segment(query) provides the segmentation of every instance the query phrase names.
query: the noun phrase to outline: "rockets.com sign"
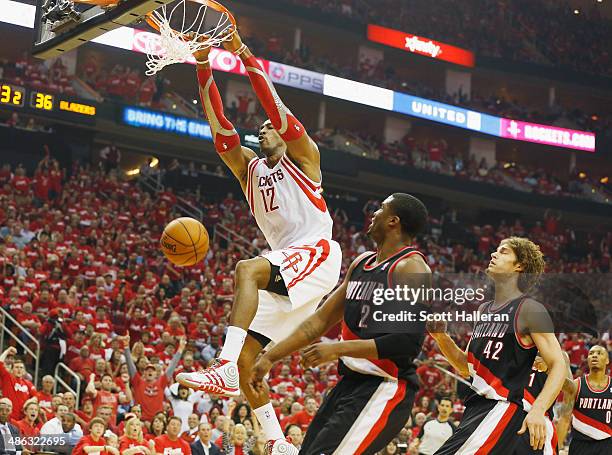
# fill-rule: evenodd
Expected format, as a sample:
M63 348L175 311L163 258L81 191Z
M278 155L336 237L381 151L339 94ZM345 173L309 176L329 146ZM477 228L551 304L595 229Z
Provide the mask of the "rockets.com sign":
M474 67L475 63L475 57L473 52L457 47L415 35L375 25L369 24L367 33L369 40L404 50L413 53L469 67Z
M509 119L500 118L500 136L506 138L523 141L574 149L591 152L595 152L596 148L596 138L595 134L590 132L573 130L547 125L537 124Z

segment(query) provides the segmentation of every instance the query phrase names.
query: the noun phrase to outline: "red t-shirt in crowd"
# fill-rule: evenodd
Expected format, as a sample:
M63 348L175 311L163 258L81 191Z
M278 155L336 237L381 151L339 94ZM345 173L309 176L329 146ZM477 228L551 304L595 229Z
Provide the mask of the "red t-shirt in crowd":
M191 455L191 449L188 443L179 438L173 441L166 435L162 435L154 438L155 449L158 454L169 455ZM237 455L237 451L235 454Z
M99 390L93 403L94 407L94 414L97 414L97 409L101 406L110 406L113 411L113 414L111 420L112 422L116 422L118 403L118 394L114 393L103 390Z
M167 376L163 374L155 381L151 383L144 380L140 373L136 373L136 375L130 380L133 388L134 401L142 406L142 421L151 421L156 413L161 412L163 409L164 394L163 393L164 389L169 383Z
M304 410L303 410L288 418L287 419L287 425L292 424L296 424L300 426L303 432L305 431L313 420L314 416L309 414Z
M20 435L22 437L34 437L40 435L40 429L42 425L34 423L33 426L28 423L25 418L15 422L15 426L19 429Z
M121 454L126 450L134 447L143 446L149 449L149 445L147 441L140 442L136 439L132 439L124 435L119 440L119 450ZM139 451L134 454L145 454L145 451Z
M18 379L7 370L3 362L0 362L0 377L2 396L11 400L13 407L11 418L15 420L19 419L22 415L23 404L30 398L36 395L36 390L33 384L29 381L22 378Z
M72 455L86 455L84 448L92 446L101 446L108 445L103 437L95 441L91 435L87 435L82 437L72 451ZM97 455L112 455L111 452L102 450L104 451L96 452Z

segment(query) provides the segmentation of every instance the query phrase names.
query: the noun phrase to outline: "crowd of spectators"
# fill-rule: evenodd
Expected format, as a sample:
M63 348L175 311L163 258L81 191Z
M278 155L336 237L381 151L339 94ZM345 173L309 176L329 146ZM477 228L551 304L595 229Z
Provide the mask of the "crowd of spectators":
M313 9L321 14L337 16L365 24L371 23L386 26L469 49L479 55L535 64L606 76L612 76L610 49L605 44L612 33L612 26L608 18L603 16L596 2L588 9L577 9L571 6L569 1L541 0L521 0L500 2L495 0L470 0L458 3L451 0L432 2L421 0L400 1L396 0L378 0L375 5L365 0L344 0L337 2L327 2L323 0L283 0L286 2Z
M5 165L0 170L0 298L1 306L41 342L40 384L32 383L33 362L19 346L6 349L0 357L0 425L8 421L23 435L63 435L75 454L85 453L83 447L99 447L100 454L152 454L170 448L190 454L189 444L212 443L225 453L261 454L265 441L243 398L230 400L191 391L173 382L179 371L193 371L207 364L221 347L231 311L234 266L244 255L236 244L213 238L205 261L191 268L177 268L164 259L157 246L162 227L175 216L176 194L169 188L154 195L119 177L116 169L105 172L75 163L72 169L62 169L48 153L30 178L24 168ZM527 227L518 219L512 223L464 227L458 214L452 211L431 219L431 232L418 241L434 272L480 272L486 265L491 249L502 238L511 235L528 235L541 246L549 261L549 271L595 272L609 270L611 233L589 232L582 242L571 228L563 226L557 214L547 214L543 222ZM304 371L296 354L276 365L269 376L273 402L283 428L298 447L323 397L339 379L335 364ZM409 444L411 453L416 453L419 433L428 418L436 418L442 396L451 398L453 422L459 421L464 407L455 381L435 368L445 364L430 337L426 339L418 374L422 385L412 417L393 444ZM219 200L210 200L200 194L182 194L205 212L205 223L212 233L219 222L252 243L248 246L253 253L267 249L266 242L251 221L246 203L230 194ZM343 246L343 274L354 256L373 247L364 230L379 202L370 199L363 208L362 219L349 218L338 199L329 194L335 238ZM78 393L55 391L55 366L61 360L79 376L79 384L64 377ZM584 367L585 350L594 339L573 337L566 341L577 370ZM468 331L456 335L459 342L465 344ZM338 337L337 328L326 335L327 339ZM22 341L34 348L30 340L21 334Z
M318 144L333 150L337 150L376 160L382 160L394 165L422 169L463 179L509 187L519 191L539 194L590 199L607 203L612 200L606 175L590 176L577 171L568 177L557 176L550 170L538 168L521 163L500 161L490 164L484 158L479 160L465 151L450 146L443 138L435 138L416 140L410 133L401 140L386 144L377 137L368 134L338 129L323 129L314 133L313 138Z
M65 64L60 57L51 64L42 60L36 60L31 57L28 52L24 52L21 57L15 60L11 59L0 59L0 80L6 83L29 87L29 88L53 93L61 93L74 96L75 92L71 82L71 77Z

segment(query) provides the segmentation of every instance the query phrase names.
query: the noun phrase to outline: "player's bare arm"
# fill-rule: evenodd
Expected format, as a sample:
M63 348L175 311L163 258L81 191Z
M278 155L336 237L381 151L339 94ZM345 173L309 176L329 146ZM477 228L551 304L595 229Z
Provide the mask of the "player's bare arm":
M253 373L251 383L259 387L263 378L269 371L275 363L290 354L308 345L321 336L342 319L344 310L344 303L349 279L354 266L362 259L363 255L360 255L350 266L345 278L339 287L335 289L322 306L312 315L303 322L292 334L282 341L273 346L271 350L262 355L253 368Z
M280 99L272 83L262 67L250 50L242 41L239 35L236 31L230 40L223 42L225 49L238 55L244 64L254 90L271 123L272 127L276 130L286 145L289 158L312 180L316 182L321 182L320 161L320 156L318 148L314 141L307 134L304 127L284 104ZM267 127L265 123L263 128Z
M400 353L406 350L405 334L399 333L394 333L367 340L351 340L328 343L320 343L310 346L303 351L303 362L305 367L315 367L324 363L334 361L343 356L372 359L386 358L386 355L395 354L389 350L397 349ZM431 271L429 267L420 256L412 256L399 261L393 273L393 283L397 285L406 285L412 287L429 286L431 281ZM382 354L386 354L381 356L381 349L383 350Z
M536 399L527 415L519 432L520 435L529 429L531 447L537 450L541 450L545 444L546 436L546 422L545 415L546 411L555 401L567 377L567 367L558 341L552 329L553 324L545 308L538 302L532 299L527 299L524 304L523 310L519 315L518 326L519 334L523 339L530 338L536 346L542 358L548 367L548 376L541 392ZM542 331L544 327L550 327L551 330L546 332Z
M248 165L251 159L257 156L254 151L246 147L241 146L239 135L230 121L225 117L221 97L213 77L212 69L208 60L210 47L194 53L197 63L197 74L199 85L199 92L203 108L210 125L216 150L221 158L238 180L244 192L247 183Z
M469 367L468 366L467 355L469 343L465 350L461 350L459 347L447 332L447 323L444 321L429 321L426 325L428 332L436 342L442 354L459 375L465 378L470 377Z
M559 417L556 426L560 447L564 444L571 425L571 418L578 391L578 387L580 380L578 377L577 379L564 383L563 389L564 395L562 404L559 410Z

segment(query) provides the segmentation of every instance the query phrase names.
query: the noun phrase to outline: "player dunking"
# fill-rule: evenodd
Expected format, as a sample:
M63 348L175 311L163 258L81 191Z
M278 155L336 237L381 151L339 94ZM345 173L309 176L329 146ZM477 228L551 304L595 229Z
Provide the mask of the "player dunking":
M447 333L445 323L431 323L428 328L444 355L455 369L465 377L471 376L471 387L475 393L467 401L463 418L455 434L437 451L435 455L458 454L512 454L520 438L516 435L529 430L530 444L533 449L541 450L546 440L546 423L545 412L553 403L562 387L566 373L561 348L552 330L552 323L543 305L524 295L544 270L544 261L539 247L527 239L513 237L502 241L492 256L487 272L495 284L495 300L482 304L479 311L484 314L505 314L509 323L503 324L482 320L476 323L466 352L461 350ZM534 401L529 412L524 413L522 401L536 355L538 351L550 369L542 390Z
M569 450L569 455L600 455L612 453L612 376L605 374L609 363L609 353L603 346L595 345L589 351L587 359L589 373L566 384L564 391L566 395L564 402L570 404L562 414L562 420L572 415L572 439Z
M256 389L264 386L262 380L274 363L291 353L312 343L342 320L342 338L340 342L315 344L306 349L302 358L305 367L316 367L321 364L339 359L339 371L343 377L327 396L309 427L299 453L307 455L335 454L339 455L372 454L384 448L398 433L409 418L418 384L413 361L421 350L425 330L424 326L402 333L368 333L366 314L374 311L374 290L394 289L396 285L415 287L430 286L431 272L423 256L414 246L415 237L424 228L428 211L419 200L407 194L395 193L384 201L374 216L367 234L377 243L377 251L364 253L354 260L344 281L315 313L307 319L289 336L263 355L253 369L252 385Z
M315 311L320 300L334 288L338 281L341 265L341 251L339 245L331 239L333 223L322 195L319 151L301 124L283 104L264 70L236 32L231 40L224 42L225 48L241 58L247 71L254 90L269 118L261 127L259 133L260 147L266 158L259 158L252 150L241 146L237 132L224 115L222 103L208 60L209 48L195 53L200 94L205 112L210 124L216 150L238 180L258 225L273 251L255 258L238 262L235 273L235 297L225 341L218 359L204 371L177 374L177 382L189 387L224 396L238 396L242 388L268 439L267 453L297 453L297 449L286 441L268 395L254 393L247 385L258 353L271 341L279 342Z

